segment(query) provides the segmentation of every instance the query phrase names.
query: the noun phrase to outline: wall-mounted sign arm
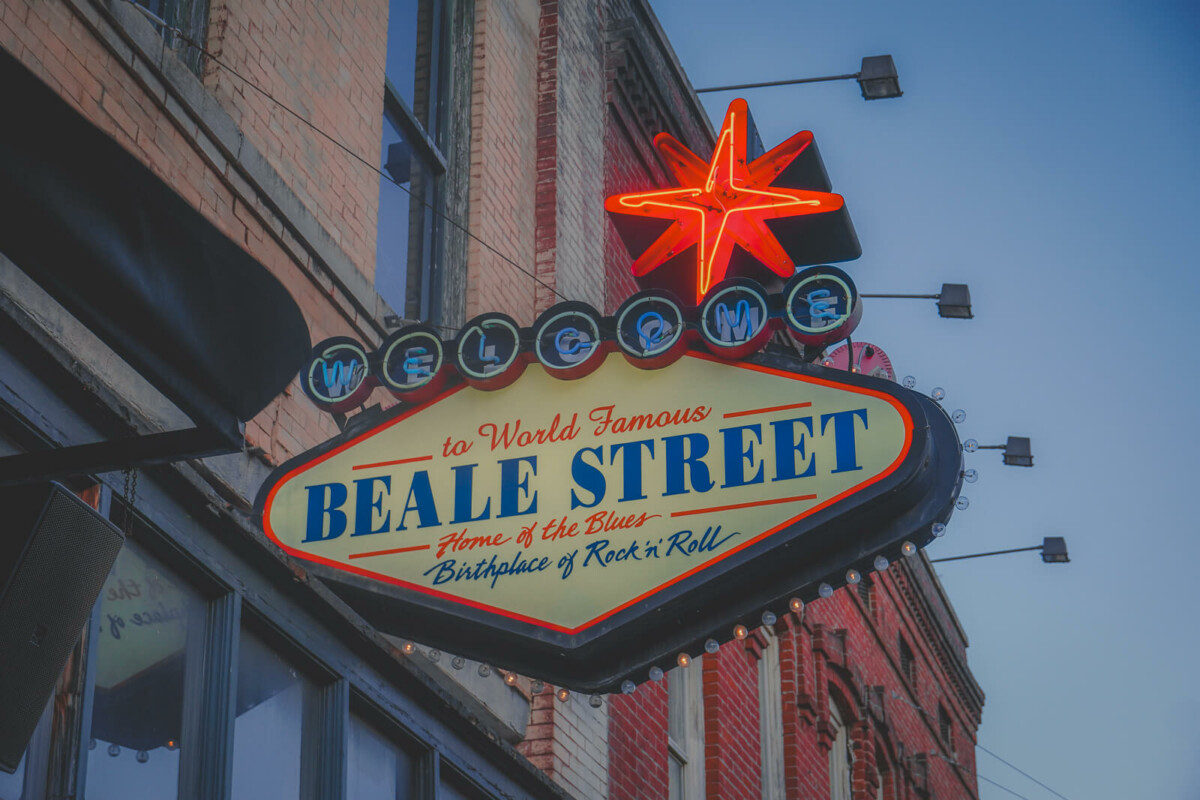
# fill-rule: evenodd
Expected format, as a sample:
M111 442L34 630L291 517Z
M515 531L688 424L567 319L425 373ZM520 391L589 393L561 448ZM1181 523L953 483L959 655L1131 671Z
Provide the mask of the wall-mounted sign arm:
M0 485L33 483L66 478L75 475L94 474L147 465L226 454L242 449L240 432L204 427L195 427L134 437L24 453L0 458Z

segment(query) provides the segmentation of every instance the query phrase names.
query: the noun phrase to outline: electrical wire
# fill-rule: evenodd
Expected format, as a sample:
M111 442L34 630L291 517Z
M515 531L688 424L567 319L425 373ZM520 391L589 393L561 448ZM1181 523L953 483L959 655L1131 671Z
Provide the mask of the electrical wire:
M981 745L976 744L979 749L995 758L1046 790L1050 792L1062 800L1069 800L1065 796L1038 780L1010 762L999 756Z
M982 780L1016 797L1021 798L1021 800L1029 800L1031 799L1014 791L996 782L976 773L976 777L980 780Z
M497 248L470 231L467 227L423 199L418 197L409 189L398 182L394 178L300 114L211 53L180 29L171 25L133 0L125 0L155 24L176 36L182 41L231 74L355 160L405 192L413 199L494 254L504 262L521 272L562 300L570 300L554 287L540 279L537 275L506 255Z

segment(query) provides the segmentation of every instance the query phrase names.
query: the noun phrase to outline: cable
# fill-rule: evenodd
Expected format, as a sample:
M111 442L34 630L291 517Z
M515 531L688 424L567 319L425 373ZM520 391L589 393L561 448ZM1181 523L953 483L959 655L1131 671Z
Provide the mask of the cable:
M1024 800L1030 800L1030 799L1008 788L977 773L976 776L979 780L982 780L1006 792Z
M990 755L1035 783L1063 800L1069 800L1065 796L1046 785L1006 760L981 745L976 744L977 748Z
M268 92L222 61L178 28L174 27L133 0L125 0L155 24L168 31L228 72L354 159L402 190L422 205L491 252L503 261L526 275L564 301L570 300L554 287L544 282L533 273L472 232L466 227L425 200L414 195L411 190L399 183L383 170L362 157L340 141L311 122Z

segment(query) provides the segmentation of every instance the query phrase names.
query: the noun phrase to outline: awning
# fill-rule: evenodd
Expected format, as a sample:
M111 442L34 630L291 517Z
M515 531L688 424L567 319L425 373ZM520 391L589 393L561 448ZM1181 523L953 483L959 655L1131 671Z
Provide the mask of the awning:
M167 438L134 446L131 457L148 450L158 462L213 453L216 434L225 453L240 447L238 421L249 420L272 400L297 373L311 347L305 320L289 293L269 271L225 235L129 152L83 117L11 55L0 48L0 103L10 111L0 129L0 250L195 422L197 429L154 435ZM0 459L0 482L25 477L37 467L30 454ZM80 472L98 471L107 458L76 464Z

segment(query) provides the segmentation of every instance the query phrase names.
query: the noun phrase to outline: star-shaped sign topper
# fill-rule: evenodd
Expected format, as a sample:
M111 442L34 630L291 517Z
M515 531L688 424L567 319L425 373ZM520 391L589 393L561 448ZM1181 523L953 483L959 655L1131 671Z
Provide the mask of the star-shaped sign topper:
M710 161L703 160L668 133L659 133L653 140L679 187L609 196L605 204L634 259L631 271L644 284L673 289L699 302L714 284L739 272L789 278L798 266L857 258L862 253L841 196L832 192L811 132L801 131L765 154L756 154L762 148L745 100L737 99L730 104Z

